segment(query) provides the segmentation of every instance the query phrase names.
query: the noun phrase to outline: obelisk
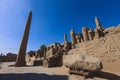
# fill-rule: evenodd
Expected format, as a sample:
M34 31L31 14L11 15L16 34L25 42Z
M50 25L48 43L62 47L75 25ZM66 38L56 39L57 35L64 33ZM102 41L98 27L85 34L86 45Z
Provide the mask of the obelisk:
M95 18L96 28L101 31L103 31L102 25L101 24L98 18L95 16Z
M22 40L19 51L16 61L15 66L18 67L26 66L26 62L25 59L27 46L29 34L31 22L32 16L32 11L30 11L26 25L25 29Z

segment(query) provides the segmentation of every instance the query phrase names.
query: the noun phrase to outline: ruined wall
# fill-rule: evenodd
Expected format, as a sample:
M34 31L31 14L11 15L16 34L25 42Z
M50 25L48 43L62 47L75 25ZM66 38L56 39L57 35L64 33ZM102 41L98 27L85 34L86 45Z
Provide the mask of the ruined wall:
M0 56L0 62L9 62L16 61L17 55L14 55L10 56Z
M120 33L116 33L116 34L107 35L107 36L97 39L90 41L83 42L78 44L76 44L76 48L69 51L68 54L76 54L74 53L87 54L92 55L100 58L102 61L107 62L111 61L120 60L120 43L119 45L120 41Z

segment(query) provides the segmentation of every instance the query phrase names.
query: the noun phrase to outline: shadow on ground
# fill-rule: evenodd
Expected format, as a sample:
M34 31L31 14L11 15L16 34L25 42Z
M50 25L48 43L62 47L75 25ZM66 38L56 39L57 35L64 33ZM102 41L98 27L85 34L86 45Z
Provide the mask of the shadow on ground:
M22 73L20 74L0 74L0 80L68 80L68 76L62 75L52 75L44 74L40 73L42 74L30 73Z
M93 78L96 77L108 80L120 80L120 76L113 73L110 73L101 71L101 72L98 73L100 74L95 74L91 77Z

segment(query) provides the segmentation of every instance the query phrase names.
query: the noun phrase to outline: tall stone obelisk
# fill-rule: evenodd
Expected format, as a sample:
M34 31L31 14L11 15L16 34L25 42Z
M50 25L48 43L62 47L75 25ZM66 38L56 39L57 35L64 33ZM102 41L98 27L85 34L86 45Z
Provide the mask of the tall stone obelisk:
M29 34L30 28L32 17L32 10L29 14L27 22L24 33L20 47L19 51L15 65L17 67L19 67L26 66L26 62L25 59L27 46Z
M96 28L101 31L103 31L102 25L101 24L98 18L95 16L95 18Z

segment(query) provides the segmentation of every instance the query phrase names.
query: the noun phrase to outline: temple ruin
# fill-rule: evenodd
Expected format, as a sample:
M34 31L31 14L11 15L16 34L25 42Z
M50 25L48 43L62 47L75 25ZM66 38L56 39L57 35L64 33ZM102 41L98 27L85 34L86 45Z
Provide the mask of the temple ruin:
M39 58L40 62L41 60L43 64L40 64L49 67L61 66L62 64L62 57L63 55L76 54L76 53L83 54L91 55L100 58L103 62L119 60L120 58L120 44L117 43L120 43L120 25L119 25L116 27L112 27L104 29L101 24L98 18L96 16L95 19L96 28L95 29L91 29L87 27L83 27L82 29L82 33L76 33L74 29L72 29L70 30L71 42L68 42L66 33L65 35L64 33L64 42L62 43L55 43L48 46L47 47L45 54L45 56L39 57L34 56L34 57L35 58L26 56L27 57L26 59L28 63L30 62L34 63L35 60ZM36 54L44 54L42 53L37 53L36 51Z

